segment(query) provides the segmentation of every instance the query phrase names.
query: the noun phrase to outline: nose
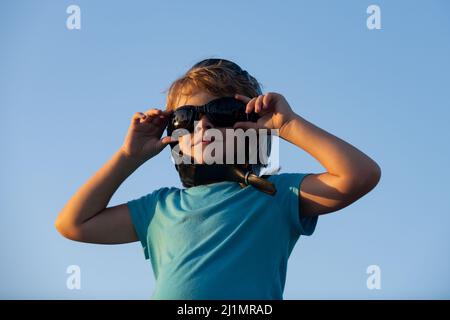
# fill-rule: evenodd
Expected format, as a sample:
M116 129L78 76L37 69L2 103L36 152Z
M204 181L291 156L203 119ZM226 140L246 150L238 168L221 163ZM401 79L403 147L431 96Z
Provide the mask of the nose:
M197 123L197 124L195 128L195 132L201 131L205 131L205 130L213 128L213 126L208 118L207 118L204 114Z

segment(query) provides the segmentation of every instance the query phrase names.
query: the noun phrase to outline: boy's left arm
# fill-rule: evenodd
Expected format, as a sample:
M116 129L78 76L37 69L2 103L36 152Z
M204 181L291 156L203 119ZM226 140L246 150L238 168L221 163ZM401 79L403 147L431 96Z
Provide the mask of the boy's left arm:
M247 103L247 112L256 111L261 117L257 123L245 122L236 123L235 128L256 128L279 129L279 136L294 144L308 153L320 162L327 171L319 174L313 174L306 176L301 184L300 194L301 198L301 206L300 211L303 216L315 216L333 212L343 208L356 201L375 187L381 177L381 170L377 163L365 154L350 144L307 121L293 111L286 100L281 94L270 92L252 99L238 94L234 97Z

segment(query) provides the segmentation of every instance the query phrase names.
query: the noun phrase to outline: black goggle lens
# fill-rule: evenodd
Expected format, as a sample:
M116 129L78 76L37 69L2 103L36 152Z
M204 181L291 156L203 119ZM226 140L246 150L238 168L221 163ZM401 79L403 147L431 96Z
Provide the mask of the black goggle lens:
M249 114L245 113L246 103L231 97L224 97L213 100L207 104L202 106L183 106L178 108L174 111L171 119L169 122L167 130L168 135L172 135L173 131L177 129L185 129L193 133L194 125L194 121L198 121L204 113L215 127L232 127L236 122L243 121L251 121L255 122L259 117L256 113L253 112Z
M194 114L191 109L191 107L181 107L174 112L169 122L167 130L169 135L171 135L174 130L184 128L182 129L186 129L190 132L193 131Z

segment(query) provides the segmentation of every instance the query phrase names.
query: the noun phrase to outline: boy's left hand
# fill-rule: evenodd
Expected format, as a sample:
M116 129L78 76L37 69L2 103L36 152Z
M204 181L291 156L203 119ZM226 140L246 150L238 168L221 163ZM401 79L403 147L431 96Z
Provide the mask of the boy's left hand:
M271 129L279 129L280 136L282 136L282 128L297 115L295 114L286 100L283 95L274 92L270 92L253 98L250 98L236 93L235 98L246 103L246 112L249 113L253 111L260 115L260 117L257 122L238 122L234 125L234 129L239 128L246 129L251 128L258 129L262 128Z

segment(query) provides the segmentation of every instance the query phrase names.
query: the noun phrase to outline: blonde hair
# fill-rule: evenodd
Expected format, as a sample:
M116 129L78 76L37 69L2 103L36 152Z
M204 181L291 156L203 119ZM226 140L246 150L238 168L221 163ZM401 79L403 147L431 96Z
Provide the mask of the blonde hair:
M241 69L236 63L225 59L215 59L211 58L200 61L192 67L183 75L174 81L165 92L168 92L166 102L166 110L172 110L177 106L182 96L188 97L199 91L203 90L214 96L219 97L233 96L237 93L252 98L262 94L261 86L259 82L245 70Z

